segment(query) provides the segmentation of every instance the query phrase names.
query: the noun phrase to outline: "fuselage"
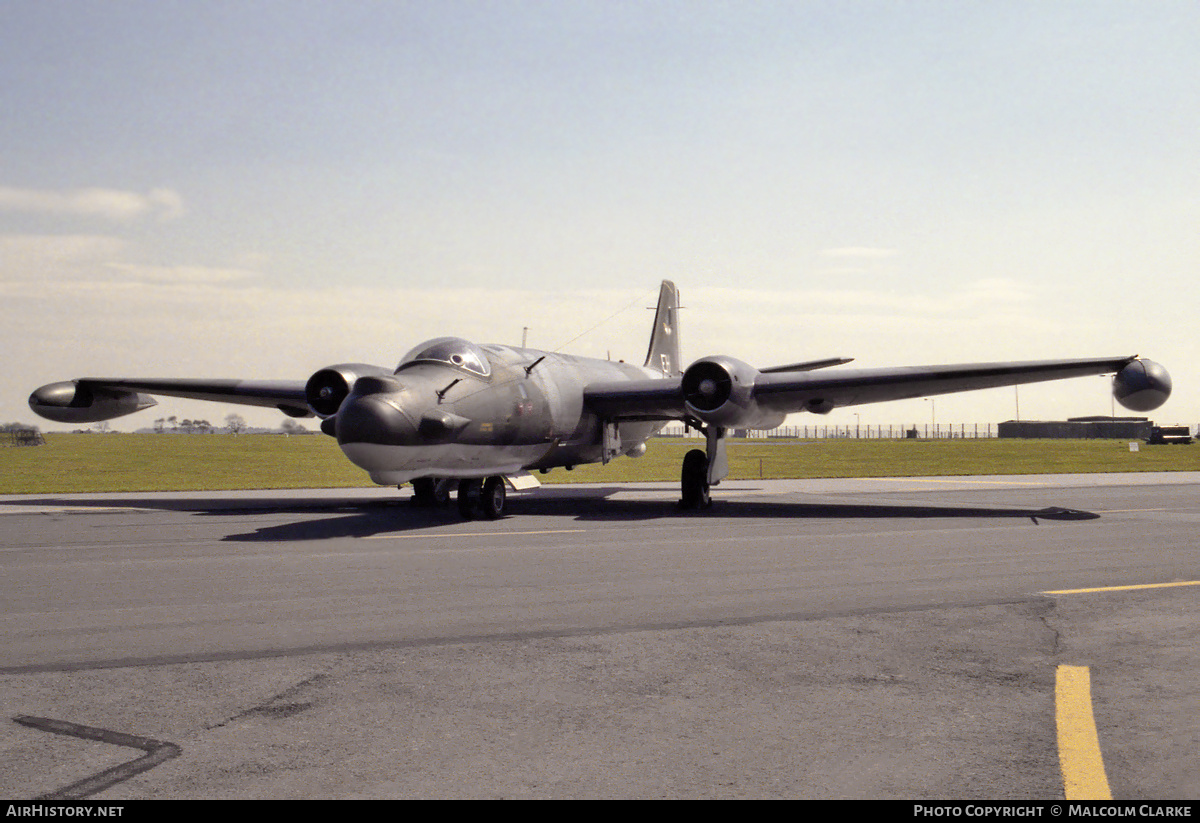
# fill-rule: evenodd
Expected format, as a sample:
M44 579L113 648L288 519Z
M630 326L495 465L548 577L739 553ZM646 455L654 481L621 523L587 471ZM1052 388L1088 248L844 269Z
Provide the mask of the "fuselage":
M661 373L623 362L594 359L499 345L478 345L456 338L441 338L418 347L403 358L392 377L360 377L336 415L335 431L340 446L350 461L368 471L375 483L391 485L422 477L474 478L597 462L605 458L603 422L583 404L584 388L590 384L661 377ZM622 422L619 428L619 454L634 451L664 425L664 421Z

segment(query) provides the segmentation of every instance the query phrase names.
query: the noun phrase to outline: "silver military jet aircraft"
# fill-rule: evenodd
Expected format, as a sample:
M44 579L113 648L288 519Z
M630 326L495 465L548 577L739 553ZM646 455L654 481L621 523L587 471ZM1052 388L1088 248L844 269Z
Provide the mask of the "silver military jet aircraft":
M681 369L679 342L679 293L671 281L663 281L644 366L444 337L421 343L402 357L395 369L356 363L324 367L305 381L81 378L42 386L31 395L28 403L37 414L57 422L84 423L111 419L156 405L150 394L278 408L290 417L321 417L321 431L336 438L345 455L380 485L413 483L417 504L445 504L454 485L463 517L499 518L505 511L506 483L518 489L539 485L530 472L642 455L647 441L669 421L682 421L705 434L706 448L687 452L682 465L682 507L692 509L710 506L710 488L729 473L724 438L728 428L769 429L779 426L790 412L826 413L838 407L1114 372L1113 395L1125 407L1139 412L1159 408L1171 392L1171 380L1163 366L1134 357L819 371L850 362L842 357L758 369L727 355L705 356Z

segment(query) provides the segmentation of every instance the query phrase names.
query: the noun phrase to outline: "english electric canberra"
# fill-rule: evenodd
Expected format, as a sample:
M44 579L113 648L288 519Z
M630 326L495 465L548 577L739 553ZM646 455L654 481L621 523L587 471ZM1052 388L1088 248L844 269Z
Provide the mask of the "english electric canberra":
M1171 392L1171 379L1162 365L1132 356L1108 358L862 369L828 369L851 361L840 357L758 369L727 355L705 356L682 368L679 353L679 296L673 282L662 282L647 356L643 366L447 337L430 340L413 348L392 368L355 363L328 366L304 381L83 378L42 386L28 400L35 413L61 423L88 423L111 419L154 406L157 395L277 408L291 417L320 417L322 432L336 438L346 457L382 486L412 482L417 504L445 504L454 489L463 516L497 518L504 514L507 484L519 489L539 485L531 473L643 454L647 440L671 421L681 421L705 434L706 448L688 451L682 464L682 507L693 509L710 505L710 488L729 473L724 436L730 428L766 430L780 426L789 413L828 413L833 408L1091 375L1113 373L1113 395L1125 408L1144 412L1161 407Z

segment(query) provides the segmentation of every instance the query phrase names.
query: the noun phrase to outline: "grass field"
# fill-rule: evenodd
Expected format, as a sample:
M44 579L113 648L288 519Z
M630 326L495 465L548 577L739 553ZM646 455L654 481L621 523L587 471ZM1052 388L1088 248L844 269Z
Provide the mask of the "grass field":
M0 448L0 494L359 487L372 485L367 475L346 460L333 440L325 436L137 434L47 434L45 446ZM1125 440L838 440L731 440L729 449L732 479L1059 473L1138 471L1200 471L1200 446L1142 446L1133 454ZM677 481L683 455L688 449L702 447L702 441L663 438L651 441L646 455L638 459L620 458L607 466L589 465L538 476L545 482L594 482Z

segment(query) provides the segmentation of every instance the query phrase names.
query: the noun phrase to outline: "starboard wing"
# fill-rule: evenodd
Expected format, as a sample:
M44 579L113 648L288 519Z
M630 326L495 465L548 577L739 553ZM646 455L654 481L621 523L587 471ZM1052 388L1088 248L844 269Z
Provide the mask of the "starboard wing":
M959 392L1118 372L1135 358L1129 357L1076 360L1059 360L947 365L825 371L818 374L807 372L783 372L763 374L754 383L754 397L764 407L783 412L824 411L837 407L933 396Z
M1135 362L1158 368L1155 364L1129 357L1007 362L846 370L830 369L815 372L809 363L797 364L805 369L760 371L729 357L701 358L679 379L651 379L588 385L584 393L585 404L599 416L610 419L708 419L721 425L754 425L752 411L766 416L807 411L822 413L841 407L1119 372ZM734 407L722 418L716 413L732 403ZM745 421L736 420L738 410L746 410ZM701 376L712 384L701 387ZM698 397L698 389L711 393ZM702 374L697 366L706 365Z

